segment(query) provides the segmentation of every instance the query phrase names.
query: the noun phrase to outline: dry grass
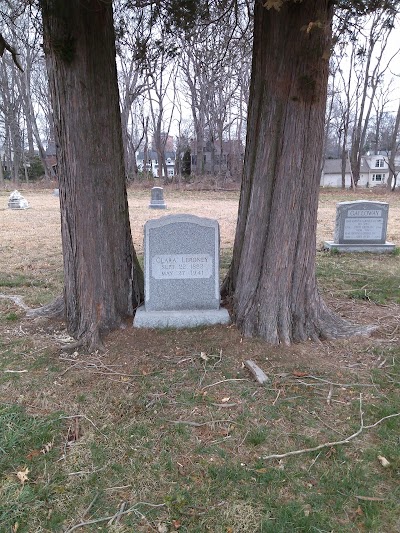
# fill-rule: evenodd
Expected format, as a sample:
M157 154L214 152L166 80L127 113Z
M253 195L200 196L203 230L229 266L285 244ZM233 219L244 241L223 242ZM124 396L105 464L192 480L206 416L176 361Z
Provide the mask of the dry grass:
M45 268L57 260L61 263L60 251L61 243L60 236L59 201L50 190L20 189L32 208L25 211L14 211L7 209L8 191L0 191L0 231L1 269L7 271L7 264L13 270L22 271ZM221 241L221 248L230 250L233 245L239 195L237 191L223 191L222 192L167 189L164 194L168 209L164 210L148 209L150 194L148 189L129 189L129 206L134 244L140 254L142 250L144 223L150 219L158 218L167 214L187 213L217 219L220 225ZM321 246L324 240L333 239L336 203L340 201L348 201L358 199L378 200L388 202L390 206L390 212L388 226L388 240L396 243L400 243L400 193L389 194L382 190L369 189L355 192L336 190L321 190L317 234L317 248Z
M128 508L140 501L160 505L156 509L142 504L123 517L119 525L107 526L107 521L79 529L83 531L164 531L234 533L242 531L261 532L317 531L390 533L400 530L398 479L400 464L398 458L399 418L363 434L349 446L279 462L263 462L263 456L343 438L356 430L359 423L359 393L363 395L366 424L400 410L398 401L400 344L399 256L347 257L318 253L318 268L324 298L344 316L355 321L379 325L373 337L275 348L255 339L243 339L234 327L216 327L177 331L134 330L129 326L108 336L104 355L60 352L60 340L65 338L64 324L44 320L26 321L23 310L10 300L0 300L0 406L22 406L36 420L45 420L59 411L72 418L61 420L61 429L54 426L54 449L47 455L27 459L34 445L22 442L34 430L14 413L9 418L27 426L18 443L9 446L10 459L7 463L0 435L0 467L4 456L4 480L0 481L0 520L8 532L18 521L18 532L60 531L82 521L114 515L124 501ZM2 293L22 295L29 306L47 301L62 289L62 270L58 201L49 190L30 190L22 191L32 208L26 211L6 210L8 193L0 192L0 277ZM228 258L233 242L238 196L236 191L165 190L168 211L148 210L149 190L129 190L129 202L135 245L141 251L143 223L149 218L185 212L220 220L222 253ZM400 244L400 196L373 192L322 191L318 219L317 248L333 234L336 201L358 198L378 199L390 202L388 240ZM252 358L272 378L269 387L257 387L241 362ZM14 472L28 465L31 470L30 481L22 489L16 481ZM392 465L384 470L375 457L385 455ZM383 502L356 499L358 495L383 498ZM9 421L4 434L12 430ZM5 370L27 371L11 374Z

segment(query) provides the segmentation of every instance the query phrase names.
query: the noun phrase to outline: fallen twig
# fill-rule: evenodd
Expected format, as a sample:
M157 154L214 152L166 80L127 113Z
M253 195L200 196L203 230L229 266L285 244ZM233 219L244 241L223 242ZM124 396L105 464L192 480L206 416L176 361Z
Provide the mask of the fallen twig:
M165 507L166 504L153 504L146 502L138 502L133 506L128 509L121 512L121 508L113 515L96 519L91 520L82 522L71 527L66 530L65 533L71 533L77 529L89 525L97 523L102 522L113 520L117 517L121 517L126 514L134 512L139 505L146 505L154 508L161 507Z
M195 427L199 427L207 425L211 425L213 424L227 422L236 424L233 420L226 419L222 419L224 420L213 420L206 422L200 423L192 421L182 420L168 420L166 421L171 423L178 424L182 424L191 426Z
M368 501L376 501L381 502L386 500L383 498L377 497L373 497L358 495L354 496L359 500Z
M207 388L212 387L219 384L227 382L236 381L250 381L246 378L230 378L232 379L227 379L223 380L207 385L201 388L203 389L200 390L203 390Z
M262 385L269 382L270 380L263 370L251 360L247 360L243 362L246 368L247 368L258 383Z
M98 498L99 494L100 493L96 493L93 499L87 508L84 512L81 517L82 519L86 517L84 516L87 516L93 506Z
M109 437L102 432L100 430L94 423L90 418L85 415L81 414L76 414L78 415L65 416L61 416L60 419L67 419L84 418L100 433L107 439Z
M331 383L329 391L327 398L327 404L330 405L331 405L331 401L333 392L333 386Z
M345 384L333 382L329 380L315 376L306 374L308 375L301 376L302 379L306 378L313 379L333 386L344 387L342 388L353 387L369 387L373 386L372 384L358 383L351 383Z
M396 413L382 418L373 424L368 426L364 426L362 407L362 396L360 393L360 404L359 408L360 416L360 426L358 430L353 434L346 438L338 441L328 442L314 447L291 451L286 453L280 454L274 454L262 457L264 460L275 459L279 459L287 457L292 456L313 452L325 448L329 448L340 445L349 443L350 441L354 439L362 433L364 429L369 429L374 427L381 423L385 420L395 417L400 416L400 413Z

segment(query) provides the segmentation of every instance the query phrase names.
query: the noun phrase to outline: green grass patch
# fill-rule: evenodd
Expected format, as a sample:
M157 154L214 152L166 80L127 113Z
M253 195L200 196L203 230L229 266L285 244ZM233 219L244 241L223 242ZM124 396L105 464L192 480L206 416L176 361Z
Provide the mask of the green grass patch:
M322 288L334 296L365 300L381 304L392 302L400 304L400 263L397 257L390 255L377 256L372 254L333 254L319 253L317 257L317 277Z
M0 485L0 522L3 531L33 531L30 525L32 521L32 514L52 531L59 525L60 516L49 512L57 495L54 487L61 482L57 461L59 454L60 433L62 425L59 414L43 417L28 415L20 406L2 405L0 409L0 471L2 475Z
M0 274L0 288L6 287L9 288L39 287L46 287L47 285L46 281L41 280L34 278L35 279L22 275L18 275Z

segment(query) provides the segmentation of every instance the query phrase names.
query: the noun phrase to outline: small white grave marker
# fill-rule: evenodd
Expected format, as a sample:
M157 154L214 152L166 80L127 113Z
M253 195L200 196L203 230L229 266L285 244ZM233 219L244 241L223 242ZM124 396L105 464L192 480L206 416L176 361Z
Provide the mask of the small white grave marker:
M8 201L8 207L11 209L15 210L19 210L28 209L29 205L27 201L21 194L18 190L14 190L11 194Z

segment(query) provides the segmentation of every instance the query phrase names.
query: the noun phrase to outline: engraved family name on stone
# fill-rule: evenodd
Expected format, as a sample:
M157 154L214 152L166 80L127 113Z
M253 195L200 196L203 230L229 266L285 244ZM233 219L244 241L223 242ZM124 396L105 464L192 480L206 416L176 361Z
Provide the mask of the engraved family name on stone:
M333 241L324 241L324 248L341 252L365 252L380 253L391 252L396 248L394 244L386 241L388 219L389 205L387 202L364 200L359 200L348 202L341 202L337 204L335 229Z
M174 255L155 255L152 259L152 276L156 279L195 279L210 278L213 273L213 263L211 255L207 254L176 254Z
M358 241L356 240L374 241L382 238L383 228L384 223L383 218L375 218L371 219L365 218L346 218L344 224L344 233L343 238L346 240L351 240Z
M348 217L381 217L382 215L382 211L380 210L348 210Z

